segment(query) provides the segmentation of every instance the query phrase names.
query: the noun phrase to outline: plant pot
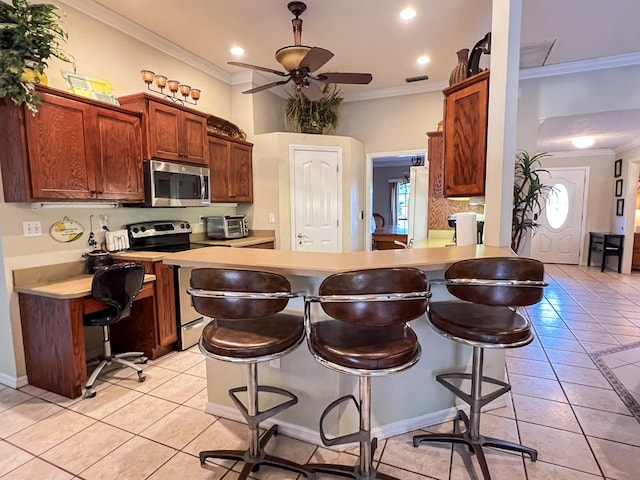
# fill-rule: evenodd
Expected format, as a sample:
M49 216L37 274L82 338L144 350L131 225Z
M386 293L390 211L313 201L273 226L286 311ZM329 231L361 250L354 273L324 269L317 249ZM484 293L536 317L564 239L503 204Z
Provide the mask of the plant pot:
M320 126L315 124L307 123L303 123L300 125L300 129L302 133L315 134L322 134L323 132L323 127Z

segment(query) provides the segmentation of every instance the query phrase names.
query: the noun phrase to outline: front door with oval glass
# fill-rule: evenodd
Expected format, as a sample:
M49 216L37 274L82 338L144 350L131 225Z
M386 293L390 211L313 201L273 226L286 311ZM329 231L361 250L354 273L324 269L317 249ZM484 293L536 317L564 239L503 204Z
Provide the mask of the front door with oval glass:
M545 207L538 215L540 226L531 240L531 256L546 263L579 264L584 229L583 220L586 168L549 168L550 178L544 182L553 187L552 193L548 196Z

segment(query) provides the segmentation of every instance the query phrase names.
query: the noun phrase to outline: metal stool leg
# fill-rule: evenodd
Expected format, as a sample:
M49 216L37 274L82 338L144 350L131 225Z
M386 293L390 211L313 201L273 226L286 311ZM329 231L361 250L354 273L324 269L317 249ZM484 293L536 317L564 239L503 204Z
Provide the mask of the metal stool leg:
M510 390L510 386L499 381L483 377L483 347L473 347L473 355L472 372L470 376L471 382L471 395L467 395L456 388L438 379L442 384L470 405L470 415L468 416L461 410L459 410L454 422L462 421L466 427L464 432L449 434L429 434L414 436L413 441L414 447L418 447L423 442L448 442L465 444L475 454L483 475L484 480L491 480L491 478L483 450L484 445L519 452L529 455L532 461L537 461L537 453L535 449L503 440L481 436L480 431L480 421L481 407ZM505 385L497 392L483 397L481 393L483 379L499 385ZM454 375L458 378L469 377L466 374Z
M263 465L279 468L303 475L310 480L315 478L314 473L306 467L283 458L267 454L264 450L270 438L278 433L278 428L275 424L260 437L259 430L259 422L272 416L293 404L297 403L297 398L288 392L272 387L262 387L258 386L257 363L249 363L247 371L247 405L245 409L233 393L245 390L244 388L236 388L229 391L230 395L245 417L249 427L249 444L247 450L217 450L203 451L199 454L201 466L205 467L208 459L216 458L241 461L245 464L237 480L245 480L251 472L255 472ZM263 412L259 412L259 391L266 391L286 395L290 397L288 401Z

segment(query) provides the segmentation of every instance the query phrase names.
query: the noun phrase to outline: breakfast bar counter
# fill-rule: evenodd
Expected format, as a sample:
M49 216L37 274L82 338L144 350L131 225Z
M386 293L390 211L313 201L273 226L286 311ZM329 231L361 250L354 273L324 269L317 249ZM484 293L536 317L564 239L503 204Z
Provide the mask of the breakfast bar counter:
M474 246L423 248L361 252L330 253L210 247L176 253L166 257L164 263L185 267L216 268L236 268L268 271L283 274L290 280L293 290L315 294L324 278L334 273L352 270L393 267L415 267L427 272L428 279L441 278L445 268L458 261L473 258L515 256L509 247ZM422 351L421 358L415 366L401 373L374 379L372 383L372 422L374 435L384 438L442 422L453 417L456 411L454 396L435 381L435 375L445 372L469 370L472 348L446 339L431 328L423 316L412 321L411 326L418 336ZM281 359L279 365L260 364L259 383L288 389L299 397L299 404L273 417L283 432L301 440L321 445L318 429L320 414L329 403L342 396L353 394L357 397L358 387L357 378L338 374L318 364L304 345ZM244 366L208 358L206 363L208 387L207 412L239 421L244 421L227 395L228 389L244 385L246 380ZM326 426L329 435L340 435L357 430L357 413L348 408L335 415ZM485 375L503 379L505 362L504 349L485 352ZM287 311L303 314L303 299L294 299L288 304ZM446 290L437 289L431 301L449 298Z

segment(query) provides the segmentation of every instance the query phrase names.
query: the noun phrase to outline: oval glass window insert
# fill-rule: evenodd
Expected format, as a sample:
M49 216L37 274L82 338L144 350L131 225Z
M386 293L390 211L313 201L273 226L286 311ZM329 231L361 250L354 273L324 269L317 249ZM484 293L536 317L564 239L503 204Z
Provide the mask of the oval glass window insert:
M562 184L558 183L552 187L552 189L546 201L546 218L551 228L558 229L565 224L569 211L569 196L566 187Z

